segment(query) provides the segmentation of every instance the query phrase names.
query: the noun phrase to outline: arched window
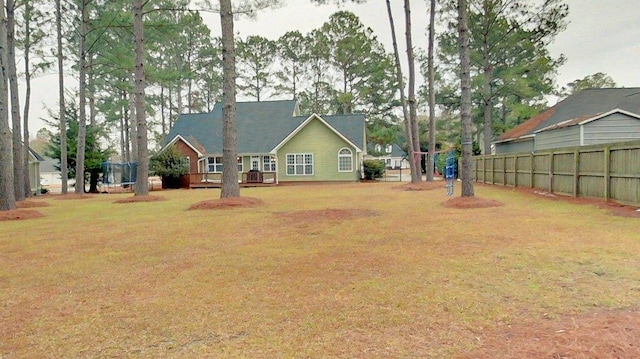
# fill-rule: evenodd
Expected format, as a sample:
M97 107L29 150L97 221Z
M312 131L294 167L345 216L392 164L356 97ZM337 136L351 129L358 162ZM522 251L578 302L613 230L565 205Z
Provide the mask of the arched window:
M339 150L338 155L338 171L341 172L352 172L353 170L353 154L351 150L347 148L343 148Z

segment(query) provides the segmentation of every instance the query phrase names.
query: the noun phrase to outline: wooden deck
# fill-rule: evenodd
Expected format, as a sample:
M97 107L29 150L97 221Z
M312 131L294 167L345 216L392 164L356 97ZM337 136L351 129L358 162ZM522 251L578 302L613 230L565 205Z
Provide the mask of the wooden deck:
M243 172L239 178L240 182L239 183L240 187L270 187L278 185L275 172ZM222 173L193 173L189 175L189 188L222 188Z

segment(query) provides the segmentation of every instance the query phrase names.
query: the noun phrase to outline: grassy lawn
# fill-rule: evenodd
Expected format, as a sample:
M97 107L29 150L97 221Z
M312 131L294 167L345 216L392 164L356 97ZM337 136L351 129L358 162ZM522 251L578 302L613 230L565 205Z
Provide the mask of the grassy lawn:
M446 190L402 191L391 188L398 183L364 183L360 184L291 186L242 190L242 195L261 199L265 204L252 208L186 211L191 204L219 197L219 190L182 190L155 192L167 201L123 204L112 203L131 194L100 195L80 200L37 199L51 205L36 209L46 215L39 219L0 222L0 358L140 357L145 358L305 358L460 357L482 345L485 333L520 323L565 322L566 318L615 309L638 310L640 293L640 219L613 216L603 209L532 196L507 189L476 186L476 195L505 203L502 207L463 210L442 207ZM331 216L322 216L326 209L334 209Z

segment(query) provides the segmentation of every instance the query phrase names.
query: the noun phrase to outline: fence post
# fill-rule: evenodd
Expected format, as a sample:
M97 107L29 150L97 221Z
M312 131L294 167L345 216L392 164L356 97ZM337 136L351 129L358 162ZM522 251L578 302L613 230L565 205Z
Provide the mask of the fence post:
M517 188L518 186L518 156L516 155L514 155L514 187Z
M553 184L554 156L555 158L553 150L549 155L550 156L549 161L549 167L548 171L549 181L548 179L549 187L549 191L550 193L554 193L553 186Z
M611 178L610 173L610 147L606 145L603 152L604 156L604 197L605 201L608 201L610 196L610 182Z
M531 153L530 158L530 186L531 188L535 188L534 184L534 180L535 176L534 177L535 172L535 168L534 166L535 162L534 155L535 154Z
M580 152L577 148L574 152L574 182L573 195L574 197L578 197L579 191L579 184L580 156Z
M503 168L503 186L506 186L507 184L507 174L506 161L507 157L508 156L504 155L503 159L502 163L503 162L502 166Z

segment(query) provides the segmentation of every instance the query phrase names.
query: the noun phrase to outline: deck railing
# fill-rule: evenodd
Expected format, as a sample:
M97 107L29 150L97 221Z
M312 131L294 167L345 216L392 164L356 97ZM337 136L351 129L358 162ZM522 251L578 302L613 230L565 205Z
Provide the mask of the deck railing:
M273 185L277 184L276 172L251 172L244 172L239 174L239 183L244 184L254 184ZM216 187L222 185L222 173L191 173L189 176L189 183L190 187Z

